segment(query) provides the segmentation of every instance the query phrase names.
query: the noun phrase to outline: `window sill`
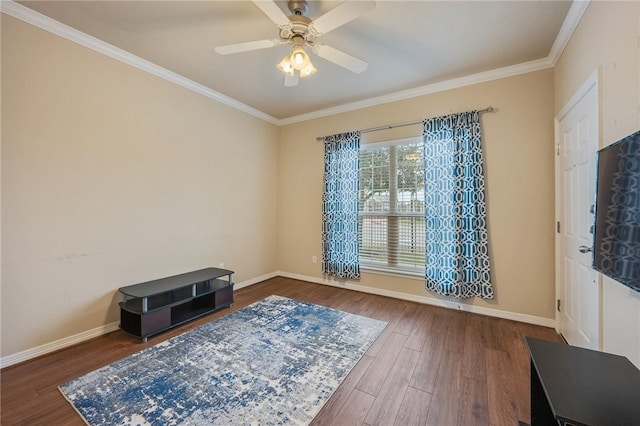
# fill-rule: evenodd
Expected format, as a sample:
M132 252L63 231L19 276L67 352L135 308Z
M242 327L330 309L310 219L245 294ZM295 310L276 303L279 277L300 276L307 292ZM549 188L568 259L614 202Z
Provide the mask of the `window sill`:
M361 263L360 267L361 271L368 273L405 278L420 280L425 280L425 271L403 271L371 265L362 265Z

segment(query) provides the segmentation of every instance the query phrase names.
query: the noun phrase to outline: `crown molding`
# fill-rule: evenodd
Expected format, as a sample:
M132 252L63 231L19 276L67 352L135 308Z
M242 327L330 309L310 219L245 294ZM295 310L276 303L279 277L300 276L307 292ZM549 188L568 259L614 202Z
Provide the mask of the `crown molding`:
M591 1L589 0L574 0L548 56L545 58L430 84L415 88L362 100L282 119L276 118L169 70L59 22L11 0L0 0L0 12L6 14L66 39L178 85L233 108L277 126L282 126L384 104L491 81L554 67Z
M0 5L0 12L8 15L85 47L173 83L262 120L277 125L279 120L267 114L176 73L80 31L57 21L11 0L1 0Z
M573 1L561 28L553 44L548 57L551 63L555 66L578 25L591 0L575 0Z
M346 112L398 101L477 84L546 69L553 67L553 65L548 58L543 58L536 60L505 67L430 84L415 88L337 106L305 114L303 114L279 120L278 125L287 125Z
M591 0L574 0L571 5L566 17L547 57L536 60L461 77L427 85L416 88L346 104L278 120L278 126L287 125L337 114L425 95L472 85L550 68L554 67L580 21Z

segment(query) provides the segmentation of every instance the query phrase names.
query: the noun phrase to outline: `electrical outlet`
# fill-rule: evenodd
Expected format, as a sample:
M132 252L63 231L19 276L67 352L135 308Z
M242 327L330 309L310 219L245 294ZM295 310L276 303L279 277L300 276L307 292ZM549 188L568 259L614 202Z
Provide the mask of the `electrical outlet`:
M224 268L225 266L225 264L223 263L219 263L218 267L220 268Z
M311 261L314 264L318 263L317 262L317 256L312 256Z

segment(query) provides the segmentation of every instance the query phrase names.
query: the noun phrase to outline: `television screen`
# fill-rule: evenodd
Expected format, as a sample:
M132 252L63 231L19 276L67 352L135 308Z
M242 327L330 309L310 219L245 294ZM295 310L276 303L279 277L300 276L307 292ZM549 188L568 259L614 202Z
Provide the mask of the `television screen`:
M595 226L593 267L600 272L640 292L640 130L615 143L598 151L598 160L596 198L596 219Z

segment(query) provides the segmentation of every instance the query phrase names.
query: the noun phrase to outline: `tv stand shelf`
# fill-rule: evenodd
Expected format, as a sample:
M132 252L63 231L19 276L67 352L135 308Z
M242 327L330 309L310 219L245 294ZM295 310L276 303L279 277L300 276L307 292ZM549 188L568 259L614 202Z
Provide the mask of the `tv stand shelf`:
M141 339L145 343L149 337L225 307L233 306L233 286L232 277L233 271L219 268L206 268L200 270L120 288L119 290L123 295L123 300L120 304L121 318L120 328L126 332Z

